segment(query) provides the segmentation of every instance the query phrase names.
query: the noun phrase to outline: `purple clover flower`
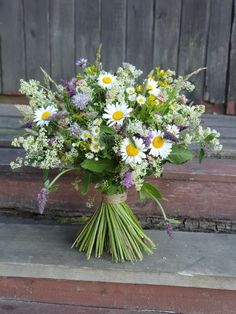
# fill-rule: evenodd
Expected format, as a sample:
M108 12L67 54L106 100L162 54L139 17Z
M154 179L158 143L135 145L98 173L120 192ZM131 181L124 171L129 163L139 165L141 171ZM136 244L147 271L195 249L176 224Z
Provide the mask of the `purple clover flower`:
M45 207L47 202L48 192L46 188L42 188L38 194L37 196L38 208L40 214L43 214Z
M173 238L173 227L169 220L165 220L165 223L166 231L168 235L172 240Z
M168 131L165 131L164 134L164 138L171 141L176 142L178 142L178 138L172 133Z
M71 124L70 129L70 133L73 137L74 136L78 135L81 131L80 127L77 123L72 123L74 124Z
M90 99L90 98L87 94L83 93L78 93L74 95L71 99L73 103L78 109L83 110L86 106Z
M121 184L127 188L129 188L133 185L134 185L133 179L132 177L132 173L130 171L126 171L123 175L122 179Z
M83 68L85 68L87 65L88 60L85 58L81 58L77 60L75 64L80 67Z

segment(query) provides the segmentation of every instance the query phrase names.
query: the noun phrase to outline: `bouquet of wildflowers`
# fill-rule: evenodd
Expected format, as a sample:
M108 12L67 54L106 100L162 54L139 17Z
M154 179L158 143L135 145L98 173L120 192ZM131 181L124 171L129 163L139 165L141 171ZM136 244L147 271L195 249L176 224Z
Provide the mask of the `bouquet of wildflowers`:
M40 168L44 171L45 183L38 195L39 212L43 214L48 194L56 189L56 181L64 174L70 171L77 173L76 185L84 196L92 183L102 195L102 202L90 219L79 233L73 245L90 257L93 252L99 258L105 250L110 253L114 261L134 261L143 259L143 251L150 255L155 246L151 239L146 235L139 222L126 202L128 188L134 187L139 193L141 200L152 198L159 207L164 217L164 222L170 232L172 220L167 217L161 204L162 196L158 189L144 180L151 175L161 177L164 163L182 164L192 159L193 155L189 147L192 143L199 144L200 152L199 156L202 160L206 148L220 150L219 133L208 128L203 129L199 119L204 111L204 106L191 104L182 92L193 90L194 86L188 81L188 77L176 77L173 71L165 71L155 67L144 80L139 80L142 72L126 62L113 73L103 70L100 58L100 51L98 50L95 63L89 66L84 58L76 61L80 70L75 78L58 84L43 71L45 79L44 86L37 80L21 81L20 91L29 98L29 106L23 106L25 135L13 140L13 146L22 147L25 151L25 158L19 158L11 164L12 168L23 166L31 166ZM58 168L58 175L50 182L48 176L48 170Z

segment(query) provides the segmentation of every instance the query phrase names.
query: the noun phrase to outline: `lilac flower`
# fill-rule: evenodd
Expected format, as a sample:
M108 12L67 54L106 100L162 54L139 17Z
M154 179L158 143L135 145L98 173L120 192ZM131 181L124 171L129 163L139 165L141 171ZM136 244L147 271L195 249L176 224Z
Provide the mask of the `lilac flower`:
M77 123L72 123L74 124L71 124L70 129L70 133L73 137L74 136L78 135L81 131L80 127Z
M165 220L165 223L166 231L168 235L172 240L173 238L173 227L169 220Z
M67 89L66 90L69 95L69 96L73 96L75 92L75 88L74 84L72 80L71 81L63 80L62 81L63 86Z
M154 136L152 131L150 131L149 130L148 135L147 137L143 137L143 140L146 146L149 146L150 145L153 138L153 136Z
M134 183L132 177L132 173L130 171L126 171L123 175L123 177L121 183L123 185L127 188L130 188L133 184L134 186Z
M46 120L50 121L55 120L62 120L65 116L69 115L65 112L60 112L62 111L58 112L57 112L47 118Z
M81 58L77 60L75 64L78 66L82 67L80 68L85 68L87 65L88 60L85 58Z
M90 98L87 94L83 93L78 93L74 95L71 99L74 104L78 109L83 110L86 106L90 99Z
M164 138L171 141L176 142L178 142L178 139L173 133L166 131L164 133Z
M43 214L45 207L47 202L48 192L46 188L42 188L38 194L37 196L38 208L40 214Z
M178 125L179 130L180 132L188 128L188 126L184 126L180 125L181 126Z
M25 128L32 129L32 128L35 124L35 122L31 121L26 122L25 124L21 125L21 128Z

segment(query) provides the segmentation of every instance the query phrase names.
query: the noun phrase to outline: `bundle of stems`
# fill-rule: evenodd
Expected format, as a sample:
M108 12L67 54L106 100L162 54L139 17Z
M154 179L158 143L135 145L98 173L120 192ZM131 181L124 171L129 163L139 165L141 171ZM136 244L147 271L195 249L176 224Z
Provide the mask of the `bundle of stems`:
M155 246L151 239L145 234L139 222L126 202L116 203L111 203L103 201L102 202L90 219L80 232L72 246L73 247L78 247L80 252L85 252L88 259L90 258L93 252L97 258L101 257L104 251L106 251L111 254L113 261L118 262L130 261L133 262L143 259L143 252L149 254L153 254L152 250Z

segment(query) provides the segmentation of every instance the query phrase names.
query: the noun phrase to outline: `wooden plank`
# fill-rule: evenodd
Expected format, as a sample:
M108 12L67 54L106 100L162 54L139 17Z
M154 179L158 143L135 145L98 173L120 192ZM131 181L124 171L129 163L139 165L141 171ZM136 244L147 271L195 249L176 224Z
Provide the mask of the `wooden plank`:
M167 286L161 285L131 284L100 282L69 280L62 280L35 278L4 277L0 277L0 291L2 298L37 302L46 303L86 306L96 307L126 309L133 310L137 313L137 309L141 310L144 314L148 309L150 313L184 313L200 313L217 314L224 313L233 314L236 306L236 291L230 290L211 289L190 287ZM109 311L109 313L115 314L120 312ZM78 312L60 312L62 313L76 313ZM91 314L98 312L92 311Z
M51 74L54 79L58 82L62 79L69 79L74 76L75 68L75 57L74 53L75 51L74 28L74 0L69 1L67 0L50 0L50 26L51 54Z
M127 0L127 7L128 8L127 15L127 37L126 44L127 42L126 52L127 50L126 57L127 61L134 64L138 68L144 70L144 74L147 74L152 69L153 65L153 34L154 12L154 5L153 0Z
M187 74L197 69L205 66L205 59L209 19L210 5L210 1L202 0L183 0L181 31L180 43L179 52L179 63L178 68L181 75ZM202 101L203 96L205 72L202 72L192 78L191 81L195 84L196 88L193 93L193 97L196 102Z
M101 41L103 45L103 63L106 69L115 69L122 64L125 59L125 46L126 32L125 28L126 24L126 0L112 0L114 1L106 0L102 0L102 4L101 17L102 15L101 24Z
M2 117L0 114L0 129L4 128L9 129L19 129L22 125L23 124L22 120L21 120L17 117Z
M0 104L0 116L18 117L19 117L23 116L22 115L19 110L14 106L16 105L9 104L11 105L7 104Z
M154 66L159 66L164 69L177 70L178 56L178 45L180 32L181 12L182 1L170 0L169 1L163 0L157 0L155 3L155 24L154 33L155 31L154 40L154 53L153 60Z
M34 0L24 0L24 9L25 17L24 15L25 25L26 48L27 68L27 79L33 78L38 80L42 80L42 74L39 67L41 67L50 74L50 60L49 37L49 0L42 0L38 1Z
M236 70L235 72L236 66L236 0L234 0L233 14L234 18L233 21L231 37L230 42L230 50L229 69L228 98L227 108L226 109L227 114L236 114L236 93L235 95L236 87Z
M28 302L12 300L0 300L0 311L6 311L5 314L9 311L15 311L12 313L25 314L33 314L31 313L37 314L41 313L54 314L70 314L68 313L77 314L140 314L150 314L150 310L136 309L131 309L125 308L127 309L107 308L94 306L92 307L74 305L60 304L55 304L35 302ZM161 314L161 312L156 312L155 310L156 314Z
M2 79L2 92L6 94L16 94L19 88L19 79L25 77L25 55L24 44L23 21L23 9L21 0L10 1L0 0L0 20L1 60L1 65L2 71L1 75Z
M75 0L75 12L76 16L75 25L76 50L76 58L86 57L92 63L95 59L95 52L100 42L100 0Z
M225 88L227 84L227 77L228 59L230 38L232 17L232 0L226 0L222 2L221 0L214 0L211 6L210 21L208 41L207 50L207 61L206 82L204 100L209 101L213 103L225 103L226 97L225 92Z

